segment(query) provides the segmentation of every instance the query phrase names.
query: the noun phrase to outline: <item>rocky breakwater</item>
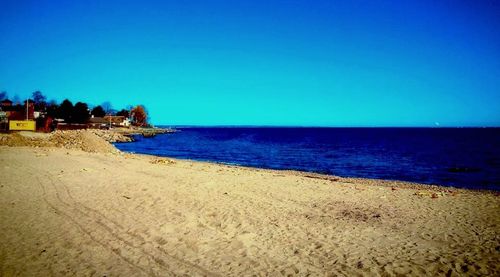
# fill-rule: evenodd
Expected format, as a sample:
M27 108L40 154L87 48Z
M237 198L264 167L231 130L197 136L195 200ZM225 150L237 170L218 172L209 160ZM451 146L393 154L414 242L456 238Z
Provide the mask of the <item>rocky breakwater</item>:
M134 139L127 134L125 134L118 129L115 131L114 129L110 130L91 129L87 130L87 131L92 133L111 143L118 142L132 142Z
M118 128L112 129L112 131L128 136L137 135L150 136L154 136L159 134L163 134L172 133L176 132L177 130L169 128L159 128L155 127L151 128L139 127L133 127L129 128Z

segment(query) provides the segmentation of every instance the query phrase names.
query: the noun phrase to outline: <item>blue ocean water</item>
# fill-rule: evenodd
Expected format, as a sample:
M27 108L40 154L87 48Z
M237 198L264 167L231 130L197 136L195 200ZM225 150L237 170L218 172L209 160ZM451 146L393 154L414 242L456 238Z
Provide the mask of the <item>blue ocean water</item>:
M276 169L290 169L330 174L340 176L398 180L470 188L500 190L500 128L272 128L208 127L206 128L178 128L179 132L148 138L137 136L134 143L116 143L117 148L124 151L187 159L217 162L247 166Z

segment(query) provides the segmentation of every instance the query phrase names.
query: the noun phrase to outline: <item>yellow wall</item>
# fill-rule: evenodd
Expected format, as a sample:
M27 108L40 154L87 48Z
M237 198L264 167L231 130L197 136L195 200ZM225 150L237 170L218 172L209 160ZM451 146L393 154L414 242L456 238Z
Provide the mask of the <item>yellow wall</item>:
M14 120L10 120L9 123L9 130L21 130L34 131L36 130L36 126L35 121L26 121Z

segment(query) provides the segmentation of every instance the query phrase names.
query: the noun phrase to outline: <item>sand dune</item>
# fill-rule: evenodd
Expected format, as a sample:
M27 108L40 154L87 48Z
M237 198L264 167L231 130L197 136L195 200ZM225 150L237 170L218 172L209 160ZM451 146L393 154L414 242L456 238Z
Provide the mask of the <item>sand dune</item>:
M494 193L438 188L427 191L418 186L399 186L389 183L335 178L289 172L252 169L197 162L160 159L148 156L105 153L88 153L76 150L50 148L0 147L0 276L62 276L66 275L115 276L178 276L279 276L434 275L500 275L500 198Z

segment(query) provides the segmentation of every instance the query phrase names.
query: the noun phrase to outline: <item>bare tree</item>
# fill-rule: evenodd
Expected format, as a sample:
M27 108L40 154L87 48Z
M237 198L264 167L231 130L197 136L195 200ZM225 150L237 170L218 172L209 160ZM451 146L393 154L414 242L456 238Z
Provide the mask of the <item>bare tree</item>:
M6 91L2 91L1 93L0 91L0 101L4 100L8 98L7 96L7 92Z
M109 115L114 114L114 110L111 103L108 101L103 102L100 106L104 109L102 110L106 111L104 112Z
M12 98L13 105L20 105L21 103L21 101L19 95L15 94L17 95L14 95L13 100Z
M42 92L38 91L36 91L32 93L32 98L34 102L36 110L43 110L46 108L47 104L46 100L46 96L43 95Z

